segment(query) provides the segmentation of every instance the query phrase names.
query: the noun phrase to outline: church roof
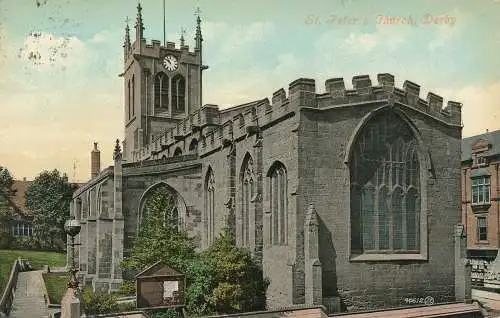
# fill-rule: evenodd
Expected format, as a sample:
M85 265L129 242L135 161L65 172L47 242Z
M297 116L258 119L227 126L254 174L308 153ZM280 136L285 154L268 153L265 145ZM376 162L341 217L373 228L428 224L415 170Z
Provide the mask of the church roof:
M246 103L226 108L219 111L222 123L228 120L230 120L235 116L243 112L248 109L253 107L263 102L266 98L262 99L261 99Z
M473 136L462 139L461 150L462 150L461 159L462 162L472 160L472 148L476 145L485 141L486 141L490 144L490 148L483 153L488 156L500 155L500 130L495 130L497 131L487 132L483 134Z

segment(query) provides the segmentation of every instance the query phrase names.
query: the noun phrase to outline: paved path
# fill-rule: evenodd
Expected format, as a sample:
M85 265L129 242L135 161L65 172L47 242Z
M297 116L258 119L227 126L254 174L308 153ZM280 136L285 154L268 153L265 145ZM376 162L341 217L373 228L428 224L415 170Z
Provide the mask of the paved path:
M43 318L48 317L48 310L45 301L43 291L43 284L42 271L30 271L26 272L20 272L18 278L11 315L11 318Z

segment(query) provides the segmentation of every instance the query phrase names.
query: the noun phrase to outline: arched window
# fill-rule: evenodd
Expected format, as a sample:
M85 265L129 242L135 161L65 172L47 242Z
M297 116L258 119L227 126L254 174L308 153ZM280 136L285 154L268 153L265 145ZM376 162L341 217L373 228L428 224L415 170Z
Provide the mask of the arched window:
M288 210L287 189L287 177L286 170L283 164L279 163L275 163L270 170L268 175L270 179L269 185L271 216L271 220L270 243L276 245L283 245L287 244L287 237L288 231L287 227L288 221L287 208Z
M183 202L179 194L174 190L165 184L160 184L147 191L141 200L140 217L138 224L139 229L147 224L145 222L152 224L161 222L165 226L172 226L178 228L182 225L181 214L179 210L183 208Z
M250 242L250 225L251 201L255 193L255 185L254 187L255 179L253 161L250 155L247 154L243 162L241 173L241 207L241 225L240 234L241 242L243 246L249 246Z
M182 155L182 150L178 147L177 147L174 152L173 157L183 156Z
M132 116L135 116L135 79L133 75L132 77L132 83L131 87L132 91L131 96L132 112Z
M155 76L155 84L154 82L155 88L155 107L167 108L169 103L169 96L168 98L169 90L169 79L168 77L165 73L161 72Z
M179 114L184 113L185 109L185 81L183 76L179 74L178 74L173 77L172 82L172 113L175 114Z
M193 154L197 153L198 145L198 143L197 139L193 139L190 144L189 147L189 153Z
M209 168L206 176L205 185L205 214L207 234L207 243L210 244L214 241L215 233L215 199L214 195L215 185L215 181L213 172L211 168Z
M418 253L420 249L419 237L420 233L420 164L418 153L417 140L407 123L398 115L391 111L383 111L373 117L362 130L356 140L350 162L351 182L351 250L356 253L382 252L387 253Z

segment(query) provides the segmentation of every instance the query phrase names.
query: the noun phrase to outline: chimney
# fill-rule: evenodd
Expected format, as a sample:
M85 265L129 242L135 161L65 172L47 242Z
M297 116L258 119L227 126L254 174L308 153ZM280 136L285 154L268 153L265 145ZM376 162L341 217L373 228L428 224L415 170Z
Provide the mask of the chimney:
M98 145L95 141L94 144L94 148L91 153L91 179L92 179L98 176L100 172L101 168L100 167L100 152L97 147Z

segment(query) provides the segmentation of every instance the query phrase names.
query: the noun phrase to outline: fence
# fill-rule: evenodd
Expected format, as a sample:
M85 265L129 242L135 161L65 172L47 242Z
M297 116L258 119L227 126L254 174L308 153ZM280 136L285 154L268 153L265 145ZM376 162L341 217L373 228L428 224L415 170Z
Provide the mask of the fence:
M488 268L489 262L485 260L479 259L470 259L470 262L472 266L471 272L472 286L473 287L483 287L484 285L484 281Z
M21 270L21 260L17 259L14 263L10 274L9 279L0 300L0 314L9 315L14 299L14 295L16 288L17 283L18 275Z

